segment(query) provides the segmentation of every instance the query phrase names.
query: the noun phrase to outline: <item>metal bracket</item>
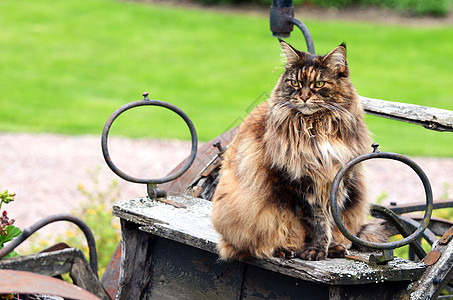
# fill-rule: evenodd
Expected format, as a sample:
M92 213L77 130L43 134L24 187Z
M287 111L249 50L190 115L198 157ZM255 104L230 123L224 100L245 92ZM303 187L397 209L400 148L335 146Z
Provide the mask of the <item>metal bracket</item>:
M305 39L307 47L308 52L315 55L315 50L313 40L310 32L307 26L301 21L294 17L294 8L292 4L292 0L274 0L270 10L270 29L274 37L289 38L294 25L296 25L301 31Z
M382 250L382 252L377 254L371 254L369 258L369 263L373 265L387 264L388 262L393 260L394 258L393 249L384 249L386 250Z

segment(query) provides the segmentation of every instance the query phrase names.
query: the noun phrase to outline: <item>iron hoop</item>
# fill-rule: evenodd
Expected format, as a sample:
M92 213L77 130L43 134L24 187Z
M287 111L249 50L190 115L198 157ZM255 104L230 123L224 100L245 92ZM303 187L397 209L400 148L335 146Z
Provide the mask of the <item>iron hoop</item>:
M330 208L335 222L338 228L346 238L355 243L365 247L383 250L394 249L403 246L412 242L421 236L427 227L431 218L433 207L433 199L431 185L426 175L419 165L410 159L402 155L388 152L373 152L356 157L344 166L337 174L333 182L330 197ZM356 164L369 159L373 159L376 158L382 158L396 160L402 162L412 168L422 181L425 191L427 207L422 221L416 231L405 238L398 241L383 243L379 243L362 240L350 232L345 226L342 221L338 211L337 194L340 183L345 174Z
M194 126L188 115L176 106L166 102L157 100L149 100L147 97L148 93L144 93L145 98L144 100L134 101L126 104L117 109L109 118L104 126L101 143L103 155L106 162L112 171L120 177L130 182L152 184L159 184L171 181L179 177L189 169L195 159L197 151L198 141L196 131ZM119 169L113 162L110 156L108 148L108 134L113 123L118 116L124 112L135 107L144 106L148 105L155 106L160 106L169 109L179 115L185 122L190 130L191 138L191 153L186 163L178 170L174 173L158 179L151 179L137 178L129 175Z

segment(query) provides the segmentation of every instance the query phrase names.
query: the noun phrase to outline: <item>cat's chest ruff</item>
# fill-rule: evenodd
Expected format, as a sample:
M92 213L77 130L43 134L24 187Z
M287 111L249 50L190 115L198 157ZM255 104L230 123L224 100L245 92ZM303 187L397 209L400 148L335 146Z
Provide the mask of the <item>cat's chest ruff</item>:
M348 162L350 155L347 146L343 142L336 140L330 142L326 141L315 141L314 144L317 150L319 158L326 164L332 164L330 165L340 164L344 164Z
M306 176L313 176L315 173L319 179L323 178L330 181L339 168L350 160L352 156L347 145L343 141L333 138L329 140L324 139L311 135L296 141L296 140L289 142L283 138L279 137L273 140L274 146L267 148L274 150L269 152L271 163L276 167L284 169L290 174L292 178L300 178Z

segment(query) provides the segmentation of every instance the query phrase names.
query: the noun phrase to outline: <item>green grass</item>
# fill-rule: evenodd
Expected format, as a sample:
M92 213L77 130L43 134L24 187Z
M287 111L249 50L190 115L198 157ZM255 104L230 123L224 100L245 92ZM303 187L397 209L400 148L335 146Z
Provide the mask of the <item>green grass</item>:
M271 90L282 69L279 45L269 32L267 18L210 12L194 9L166 7L132 2L105 0L26 1L22 0L2 0L0 6L0 131L52 132L68 134L101 134L103 125L112 112L125 103L142 98L141 93L148 90L151 98L171 102L187 112L196 126L200 139L206 141L215 137L247 115L249 106L266 99L261 95ZM343 41L348 43L348 60L352 75L352 80L360 94L369 97L426 105L453 110L453 58L453 27L420 28L351 22L304 20L312 32L317 52L321 54L327 52ZM412 155L452 156L453 136L448 133L431 132L420 127L367 116L367 121L382 149ZM188 131L182 121L161 109L143 109L130 110L113 125L112 133L135 137L148 136L188 139ZM295 32L288 41L298 47L304 49L304 43L299 32Z

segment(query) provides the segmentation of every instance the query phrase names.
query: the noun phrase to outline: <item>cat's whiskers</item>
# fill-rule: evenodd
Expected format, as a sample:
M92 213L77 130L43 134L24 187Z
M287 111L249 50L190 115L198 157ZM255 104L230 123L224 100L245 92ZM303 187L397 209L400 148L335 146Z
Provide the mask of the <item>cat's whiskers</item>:
M346 116L351 119L354 118L354 117L349 110L344 107L343 104L339 103L324 103L319 105L321 106L332 112L335 112L346 117Z

